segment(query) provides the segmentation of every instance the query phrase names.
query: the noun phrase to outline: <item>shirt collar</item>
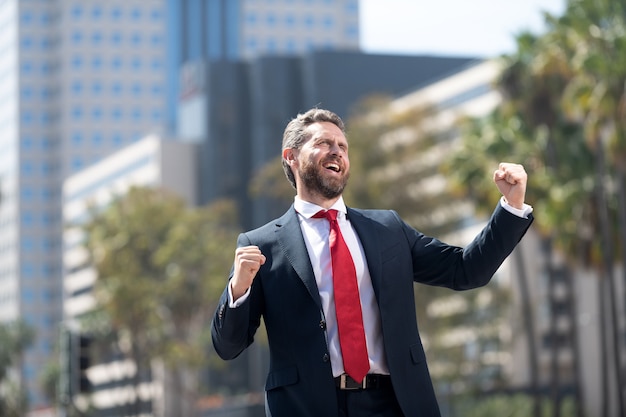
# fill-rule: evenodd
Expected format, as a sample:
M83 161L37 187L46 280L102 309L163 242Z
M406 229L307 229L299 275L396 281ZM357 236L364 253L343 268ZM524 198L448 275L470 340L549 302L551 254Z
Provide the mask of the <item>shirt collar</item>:
M295 196L294 201L294 207L297 212L302 216L307 219L311 218L314 215L321 210L325 210L324 208L315 204L305 201L301 199L297 196ZM342 196L340 196L338 200L329 208L334 209L341 213L345 216L347 214L347 210Z

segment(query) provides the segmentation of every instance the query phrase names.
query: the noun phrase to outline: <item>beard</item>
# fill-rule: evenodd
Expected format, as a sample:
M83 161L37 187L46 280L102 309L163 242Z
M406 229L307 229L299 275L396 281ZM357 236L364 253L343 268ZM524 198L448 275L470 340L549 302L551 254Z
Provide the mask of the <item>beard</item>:
M323 174L326 168L307 161L306 163L302 164L299 173L302 185L311 192L322 196L327 199L332 199L340 196L348 182L349 176L349 172L345 172L339 177L329 177Z

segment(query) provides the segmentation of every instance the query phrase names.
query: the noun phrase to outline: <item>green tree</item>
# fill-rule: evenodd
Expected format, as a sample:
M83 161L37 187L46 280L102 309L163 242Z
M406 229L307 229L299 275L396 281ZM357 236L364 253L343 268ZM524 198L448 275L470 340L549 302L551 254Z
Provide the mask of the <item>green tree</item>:
M581 230L580 225L589 223L589 209L591 205L588 196L592 159L582 140L582 132L579 125L566 119L560 108L560 93L572 76L560 60L546 54L537 59L543 46L541 39L525 32L517 37L517 52L503 59L503 71L496 85L502 94L503 102L490 115L480 120L467 121L463 129L463 139L459 150L449 164L451 174L459 185L468 191L483 210L489 208L496 196L486 184L473 180L487 174L487 168L500 160L508 158L523 163L530 172L528 194L537 214L537 226L546 260L544 269L547 278L549 306L554 309L556 280L564 274L570 296L573 300L570 311L572 322L576 324L575 299L575 288L567 268L555 268L551 250L556 243L574 259L572 248L579 247ZM534 340L533 308L524 271L521 271L519 280L522 308L531 372L531 391L535 393L534 408L537 414L539 409L537 355ZM551 381L551 393L554 415L560 415L561 385L558 361L559 343L556 323L557 315L552 311L550 315ZM580 390L580 370L577 337L574 327L570 336L574 353L575 397L582 401ZM514 255L515 259L520 255L519 249ZM571 207L578 209L572 213ZM520 268L524 264L518 261ZM582 405L577 409L582 412Z
M495 131L495 145L489 149L494 158L500 158L499 146L506 146L533 171L530 179L538 179L529 188L533 192L538 224L547 253L551 253L553 242L568 259L568 263L596 267L601 278L600 301L601 331L603 382L603 415L607 415L609 402L608 378L614 370L618 387L624 387L620 358L618 301L613 274L616 254L621 252L623 260L626 223L626 193L623 186L625 123L626 40L625 1L608 1L571 0L562 17L546 16L548 31L538 38L528 34L518 37L518 52L506 60L504 73L498 84L505 101L475 133L466 136L464 162L473 162L480 146L471 142L482 141ZM621 388L618 414L624 414L624 393ZM555 400L554 414L559 415L559 397L557 393ZM558 384L558 371L553 371L553 387ZM616 367L609 368L608 357L613 357ZM619 219L621 233L611 226ZM553 363L556 370L556 358L553 352ZM609 341L613 342L611 351Z
M612 349L605 349L606 356L613 359L615 366L610 368L605 359L605 374L614 369L618 392L619 415L626 413L626 364L622 364L623 338L620 334L620 321L624 324L618 312L619 300L615 285L614 267L616 256L626 260L626 2L622 0L570 0L563 16L549 20L551 24L550 40L566 51L573 76L562 97L563 108L566 114L583 125L587 145L595 156L595 192L597 229L600 243L596 264L601 278L603 298L602 305L607 307L608 312L600 311L604 315L609 315L603 323L610 322ZM604 401L606 414L609 401ZM626 282L626 270L622 279ZM612 227L617 223L619 228Z
M102 211L92 210L92 217L84 227L87 239L85 243L98 276L93 290L99 307L83 319L83 327L102 341L107 340L114 343L116 350L130 358L138 366L133 385L138 388L142 375L149 374L154 365L160 363L166 370L165 377L170 378L167 389L174 394L168 397L178 402L165 414L180 415L192 415L199 391L198 371L207 364L207 333L214 308L223 286L223 276L232 264L232 251L222 243L235 240L238 229L234 206L231 202L219 201L207 207L193 209L186 206L183 200L165 191L147 188L133 188Z
M23 352L34 340L35 335L32 329L22 321L15 321L0 324L0 415L6 417L20 417L26 413L27 407L27 399L26 394L14 372L15 367L19 366Z

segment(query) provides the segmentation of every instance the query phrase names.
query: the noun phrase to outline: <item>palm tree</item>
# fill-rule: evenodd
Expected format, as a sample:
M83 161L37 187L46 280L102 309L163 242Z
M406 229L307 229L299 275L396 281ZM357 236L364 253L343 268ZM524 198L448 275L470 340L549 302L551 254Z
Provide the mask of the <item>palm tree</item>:
M620 317L617 311L619 299L615 289L614 265L616 255L621 252L621 260L626 259L626 55L626 2L605 0L571 0L563 17L551 20L553 38L568 51L573 76L563 95L563 106L569 116L583 124L588 145L596 156L595 192L597 203L597 218L601 239L600 274L604 274L602 292L608 294L604 304L608 309L612 343L612 357L615 364L615 378L618 388L618 410L620 415L624 415L626 408L625 372L626 364L621 364ZM615 234L611 225L616 218L620 227L619 232Z
M558 246L574 260L576 251L572 251L580 242L580 223L587 220L590 197L586 188L592 163L588 149L584 146L579 125L566 119L560 107L561 93L573 75L564 57L564 52L557 43L545 42L546 36L540 38L524 32L517 37L518 52L504 58L504 69L496 85L504 97L502 104L485 120L471 122L463 140L463 148L451 165L457 169L458 178L472 185L476 200L486 202L484 185L474 180L486 164L482 159L487 158L494 162L503 158L517 158L531 171L529 191L537 213L537 225L546 257L545 271L548 277L548 297L554 307L556 279L568 270L554 267L552 256L554 245ZM556 324L557 316L554 312L550 315L551 367L551 392L554 416L560 415L561 394L559 369L557 365L559 346L557 342ZM576 329L574 325L570 337L574 354L573 366L575 377L574 384L579 416L584 408L580 372L580 359ZM571 276L565 280L570 298L574 298L570 306L575 307L575 289ZM529 361L537 367L535 349L529 340ZM536 392L538 383L536 371L531 371L531 387ZM527 320L527 333L532 339L532 320ZM575 310L570 309L571 324L577 322ZM533 406L538 415L538 398ZM571 207L579 207L578 212L571 213Z

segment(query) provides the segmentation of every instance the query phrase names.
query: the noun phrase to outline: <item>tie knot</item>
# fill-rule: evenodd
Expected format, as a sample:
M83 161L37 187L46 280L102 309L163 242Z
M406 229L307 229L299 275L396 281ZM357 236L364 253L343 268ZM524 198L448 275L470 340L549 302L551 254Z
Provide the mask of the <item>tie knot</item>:
M327 210L322 210L318 211L314 216L313 214L313 218L325 218L330 221L336 221L337 217L338 211L334 209L331 209Z

